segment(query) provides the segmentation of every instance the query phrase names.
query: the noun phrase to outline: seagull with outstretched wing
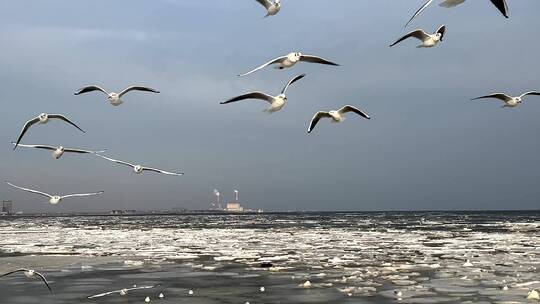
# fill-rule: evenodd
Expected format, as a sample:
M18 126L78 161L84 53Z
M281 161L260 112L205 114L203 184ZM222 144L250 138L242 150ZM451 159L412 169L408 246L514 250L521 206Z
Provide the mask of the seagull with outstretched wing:
M67 153L92 154L103 153L107 151L107 149L105 149L98 151L83 150L81 149L66 148L62 146L37 145L19 144L17 145L20 147L33 148L53 151L52 153L52 157L56 159L58 159L65 153ZM16 142L12 142L13 145L16 145Z
M315 114L312 119L309 125L308 129L308 133L311 133L319 121L323 118L330 118L333 123L338 123L343 122L345 118L343 115L350 112L354 113L362 117L368 119L372 119L367 113L360 109L356 107L350 105L346 105L338 110L332 110L327 112L325 111L320 111Z
M131 91L139 91L156 93L160 93L159 91L149 87L141 86L131 86L125 89L119 93L112 92L110 93L100 87L96 85L89 85L78 90L74 95L78 95L90 92L97 91L103 92L106 96L112 106L118 106L124 102L121 99L122 96Z
M62 195L64 196L56 195L51 195L47 193L40 191L27 188L24 188L13 184L7 181L6 182L7 184L11 186L20 190L21 190L35 194L37 194L48 198L51 205L56 205L60 203L63 199L73 197L82 197L99 195L105 193L102 191L91 193L76 194Z
M128 166L133 168L133 170L136 174L140 174L144 171L148 171L165 174L165 175L180 176L184 175L184 173L176 173L162 170L144 166L132 164L127 162L115 159L110 158L99 154L95 154L98 156L108 161Z
M62 114L54 114L42 113L38 115L38 116L27 121L24 125L15 144L14 150L16 149L23 137L25 135L29 128L36 124L44 124L48 123L51 119L55 119L64 121L70 124L78 129L82 132L85 133L85 131L83 130L78 126Z
M495 93L483 96L477 97L470 100L472 100L487 99L492 98L500 100L504 102L503 108L508 107L512 108L517 106L521 104L523 99L523 97L530 95L535 96L540 96L540 92L533 91L529 91L518 96L510 96L504 93Z
M436 46L439 42L443 41L446 30L446 26L442 25L434 32L436 33L430 34L426 33L423 29L418 29L414 31L408 33L390 45L390 47L394 46L399 43L409 38L413 37L418 39L423 43L416 47L421 48L428 48Z
M19 269L0 275L0 277L4 277L15 273L22 272L23 272L26 277L31 279L36 277L34 276L37 276L41 278L41 279L47 287L50 293L52 293L52 290L49 284L44 275L32 269L28 269L23 268Z
M250 71L243 74L237 76L245 76L253 73L270 65L275 65L275 69L282 69L289 68L293 66L297 63L301 61L305 62L322 64L326 65L339 66L339 64L329 61L321 57L312 55L306 55L299 52L292 52L284 56L281 56L269 61L258 67Z
M305 74L301 74L291 79L284 87L279 95L275 96L268 95L268 94L257 91L250 92L230 99L219 104L226 104L243 100L252 99L257 99L267 101L271 105L263 112L272 113L276 112L280 110L286 105L287 99L286 92L290 85L301 79L305 77Z

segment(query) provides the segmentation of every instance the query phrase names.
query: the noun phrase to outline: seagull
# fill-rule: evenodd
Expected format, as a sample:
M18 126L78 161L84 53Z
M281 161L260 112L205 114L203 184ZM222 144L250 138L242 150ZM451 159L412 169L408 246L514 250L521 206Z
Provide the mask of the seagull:
M16 142L14 149L15 150L19 144L22 138L31 126L32 126L37 123L42 124L46 124L51 119L59 119L64 121L70 124L80 130L81 132L85 133L85 131L83 130L78 126L70 120L64 116L60 114L52 114L42 113L38 115L38 116L27 121L23 127L19 136Z
M154 89L149 87L139 86L131 86L125 89L119 93L112 92L110 93L106 91L100 87L95 85L91 85L82 88L75 92L75 95L78 95L94 91L100 91L107 95L109 102L114 106L118 106L124 102L121 99L122 96L127 93L134 90L139 91L151 92L156 93L161 93Z
M63 195L65 196L52 195L39 191L31 189L20 187L13 184L7 181L6 182L7 184L15 188L25 191L41 195L46 197L49 198L49 203L52 205L56 205L61 202L61 200L71 197L79 197L90 196L99 195L105 192L101 191L95 193L77 194Z
M49 150L53 151L52 154L53 158L58 159L66 152L77 153L86 154L84 153L91 154L103 153L107 151L107 149L105 149L98 151L91 151L78 149L66 148L62 146L56 146L58 147L53 146L43 145L33 145L19 144L18 146L22 147L33 148ZM11 142L15 145L17 143Z
M472 100L484 99L489 98L493 98L501 100L505 103L502 107L515 107L522 103L522 101L523 97L529 95L540 96L540 92L532 91L531 91L515 97L511 96L510 96L504 93L496 93L471 99Z
M371 119L369 115L363 111L353 106L349 105L346 105L336 111L334 110L328 112L320 111L316 113L313 117L311 121L308 129L308 133L312 132L314 128L321 118L331 118L333 123L338 123L344 120L343 114L350 112L353 112L367 119Z
M419 48L425 47L428 48L433 47L443 40L446 30L445 24L437 29L435 33L431 34L427 34L423 29L418 29L411 32L405 35L389 46L391 47L408 38L414 37L422 41L422 45L416 46Z
M139 287L135 286L131 288L126 288L103 293L90 296L86 297L89 299L97 298L113 294L118 294L122 296L126 295L130 292L135 290L150 289L160 286L160 284L156 285L148 286L141 286Z
M490 0L495 7L502 13L505 18L509 18L508 15L508 7L506 1L507 0ZM406 24L405 27L407 27L409 23L413 20L425 10L433 1L434 0L429 0L423 4L415 13L409 20ZM440 6L450 8L448 7L453 7L463 3L466 0L444 0L440 5Z
M135 165L127 162L109 158L99 154L95 154L98 156L109 161L129 166L133 168L133 170L136 174L140 174L144 171L150 171L165 174L167 175L180 176L184 175L184 173L175 173L161 170L149 167L147 167L139 165Z
M26 269L22 268L17 270L6 273L0 276L1 277L7 276L11 274L19 272L23 272L26 277L31 279L35 277L36 275L40 277L47 287L50 293L52 293L52 290L47 281L45 277L40 273L32 269Z
M526 299L531 300L540 300L540 295L538 291L539 290L534 289L530 289L526 298Z
M272 96L258 91L251 92L232 98L219 104L226 104L242 100L251 99L258 99L268 101L271 105L263 112L272 113L276 112L282 109L285 105L287 101L286 92L289 86L295 82L305 77L305 74L301 74L291 79L282 90L280 94L276 96Z
M278 69L290 68L300 61L330 65L335 66L339 66L339 64L334 63L320 57L311 55L305 55L299 52L292 52L286 55L276 58L248 72L237 76L245 76L255 72L269 65L276 64L275 68Z
M255 0L259 3L265 7L267 11L267 15L265 17L276 15L279 12L281 8L281 0L276 0L273 2L269 0Z

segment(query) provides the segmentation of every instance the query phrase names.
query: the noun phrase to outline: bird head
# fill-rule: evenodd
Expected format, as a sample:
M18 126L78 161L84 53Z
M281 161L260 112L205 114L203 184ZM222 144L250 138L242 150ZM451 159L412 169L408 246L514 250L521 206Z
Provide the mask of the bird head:
M119 294L123 296L124 296L128 293L127 289L121 289Z
M48 117L49 116L45 113L40 113L38 116L38 118L42 121L47 119Z
M135 165L137 166L134 166L133 171L134 169L135 173L139 174L140 173L143 171L143 167L139 165Z
M64 152L65 151L65 147L61 146L59 146L57 150L60 152Z
M283 93L281 94L280 94L276 97L284 100L287 100L287 98L285 94Z
M275 0L275 5L279 6L281 4L281 0Z
M516 102L518 103L522 103L522 98L518 96L518 97L515 98Z

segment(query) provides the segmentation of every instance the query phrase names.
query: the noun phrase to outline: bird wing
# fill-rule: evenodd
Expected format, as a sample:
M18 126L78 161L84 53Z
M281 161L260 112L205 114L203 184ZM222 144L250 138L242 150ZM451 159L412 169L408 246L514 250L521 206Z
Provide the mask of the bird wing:
M274 97L267 94L261 92L255 91L256 92L252 92L241 95L220 103L221 104L226 104L242 100L249 99L256 99L265 100L269 102L269 103L273 103Z
M425 31L421 29L418 29L408 33L402 37L392 44L389 46L391 47L410 37L414 37L422 41L424 41L429 38L429 36Z
M64 121L70 124L78 129L82 132L85 133L85 131L83 130L78 126L66 117L60 114L49 114L48 117L51 118L59 119Z
M272 3L270 1L266 0L255 0L262 5L267 9L269 9L272 5Z
M406 28L413 19L414 19L424 11L433 1L434 0L429 0L423 4L414 14L409 20L406 24L405 26Z
M25 191L37 194L51 198L52 196L46 193L39 191L31 189L20 187L13 184L7 181L5 181L7 184L15 188Z
M532 91L528 91L530 92L527 92L523 94L520 96L521 98L528 95L539 96L540 96L540 92Z
M506 0L491 0L492 4L502 13L504 17L509 18L508 15L508 8Z
M457 6L465 2L467 0L446 0L439 4L439 6L449 8Z
M308 128L308 133L311 133L314 128L321 118L326 117L331 117L331 116L328 112L320 111L313 116L313 117Z
M279 57L267 62L264 64L246 73L238 75L239 76L245 76L250 74L267 66L273 64L279 63L286 59L288 57L286 56L282 56L280 57Z
M1 277L7 276L14 273L28 271L28 269L24 269L23 268L19 269L12 271L9 272L1 275L0 276Z
M22 138L30 127L36 123L39 122L39 117L36 117L26 122L22 129L18 138L15 145L14 150L16 149Z
M66 152L79 153L83 153L94 154L103 153L107 151L107 149L105 149L98 151L91 151L79 149L65 148L64 151Z
M98 86L94 85L90 85L79 89L79 90L75 92L75 95L78 95L94 91L100 91L107 95L109 95L109 93L105 90Z
M506 94L502 93L495 93L493 94L477 97L470 100L474 100L491 98L495 98L501 100L505 102L512 100L512 97Z
M353 112L367 119L370 119L370 117L368 114L361 110L356 107L350 105L346 105L337 111L341 114L347 113L349 112Z
M14 142L12 142L13 145L21 146L22 147L33 148L42 149L51 150L55 150L58 148L56 147L45 145L34 145L18 144L18 145Z
M165 174L167 175L180 176L184 175L184 173L175 173L162 170L149 167L143 167L144 172L145 171L150 171Z
M321 57L310 55L302 55L300 59L300 61L308 62L313 63L323 64L328 65L339 66L339 64L334 63L325 59Z
M72 194L61 196L61 199L72 197L81 197L92 196L99 195L104 193L104 191L101 191L92 193L76 194Z
M299 80L305 77L306 75L307 74L302 74L300 75L299 75L290 80L287 84L283 89L281 92L281 94L285 94L289 86Z
M121 91L123 92L119 93L119 97L121 97L125 94L129 92L134 90L147 92L160 93L159 91L149 87L139 86L131 86Z
M44 276L40 273L38 272L34 272L35 274L39 276L46 285L49 290L50 293L52 293L52 290L48 282Z
M95 154L98 156L109 161L125 165L132 167L136 166L134 165L124 161L114 159L106 157L102 155L98 154Z
M116 291L112 291L103 293L90 296L87 297L87 299L89 299L101 297L112 294L117 293L119 293L123 290L114 290Z
M446 27L445 25L441 25L437 30L436 33L440 33L441 35L441 42L443 39L446 31Z

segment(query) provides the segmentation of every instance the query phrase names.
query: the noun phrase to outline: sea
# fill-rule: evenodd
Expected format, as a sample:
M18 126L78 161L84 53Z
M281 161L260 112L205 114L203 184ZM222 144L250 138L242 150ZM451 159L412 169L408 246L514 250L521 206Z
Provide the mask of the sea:
M46 277L52 289L52 294L38 277L28 278L22 272L0 277L0 304L95 303L189 303L193 304L318 303L539 303L526 299L531 289L540 289L540 211L506 211L502 212L398 212L214 214L115 216L0 217L0 274L22 268L34 269ZM152 286L95 297L89 296L125 289Z

